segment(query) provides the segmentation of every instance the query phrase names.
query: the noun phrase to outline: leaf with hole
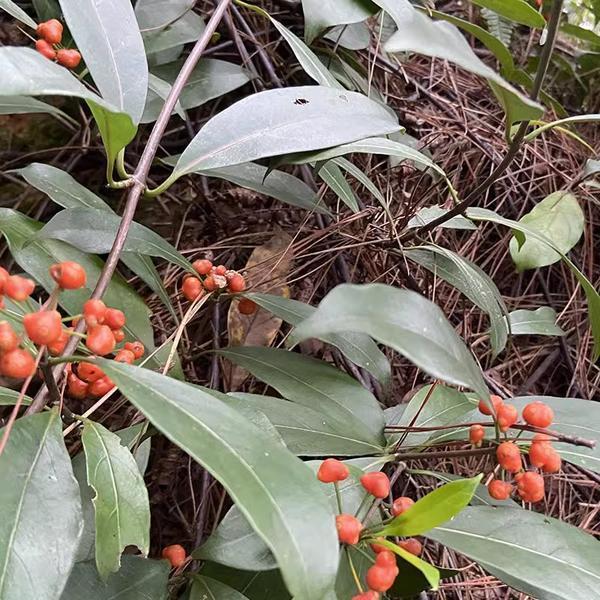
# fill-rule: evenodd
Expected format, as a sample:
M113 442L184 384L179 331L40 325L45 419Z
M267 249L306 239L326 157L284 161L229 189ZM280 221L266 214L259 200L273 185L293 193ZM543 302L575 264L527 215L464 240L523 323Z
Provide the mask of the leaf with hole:
M508 316L508 321L512 335L533 335L556 336L563 336L567 333L556 324L556 311L550 307L541 307L534 310L521 309L510 312Z

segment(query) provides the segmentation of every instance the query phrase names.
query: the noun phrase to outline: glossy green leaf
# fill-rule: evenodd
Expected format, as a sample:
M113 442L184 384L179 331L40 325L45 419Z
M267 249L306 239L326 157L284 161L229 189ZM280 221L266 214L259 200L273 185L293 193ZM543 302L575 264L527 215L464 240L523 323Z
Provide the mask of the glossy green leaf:
M32 163L26 167L13 171L20 175L31 185L49 196L56 203L66 209L85 207L105 210L114 213L111 207L103 200L78 182L68 173L50 165L38 163ZM169 295L159 274L150 257L140 254L126 252L121 255L121 260L127 267L141 278L158 296L169 310L174 317L175 313L172 307Z
M210 577L218 580L241 592L249 600L263 600L267 599L280 600L290 600L291 596L287 590L280 573L278 570L255 572L235 569L214 563L206 562L201 567L201 575Z
M398 30L386 43L384 47L387 52L413 52L450 61L467 70L485 78L502 104L507 115L507 125L521 121L539 119L543 113L543 107L527 98L478 58L466 40L455 26L447 22L435 21L413 7L408 0L377 0L377 4L390 14L396 23Z
M380 135L398 130L399 126L396 118L384 107L360 94L319 86L302 86L270 90L251 95L237 102L208 121L181 155L170 180L198 170L213 169L252 161L263 158L296 152L305 152L346 143L372 135ZM305 135L307 130L312 132L310 136Z
M318 34L327 28L336 25L354 23L365 20L377 11L377 6L369 0L302 0L302 6L304 14L305 26L305 38L310 44Z
M352 188L349 184L340 168L332 162L327 162L317 166L317 173L319 177L353 213L359 212L359 208L357 199Z
M348 435L377 446L383 442L382 431L384 422L382 410L374 396L351 377L324 362L295 353L280 349L257 347L230 347L219 351L220 354L237 365L242 367L275 389L286 399L320 412L327 414L332 423L343 426Z
M60 7L57 0L32 0L33 6L37 14L39 22L40 21L48 20L52 18L60 18Z
M382 207L387 210L388 208L388 204L385 198L379 189L364 172L351 162L342 157L337 157L330 161L341 169L352 176L372 194L378 201Z
M405 598L416 598L422 592L432 589L431 584L422 572L411 564L405 561L399 567L401 570L402 575L396 578L395 582L389 592L392 597ZM449 579L461 573L458 569L451 569L437 568L440 580Z
M560 28L560 31L568 35L589 43L595 46L600 46L600 36L591 29L582 27L572 23L563 23Z
M521 309L510 312L508 320L510 327L510 331L512 335L533 335L556 336L561 336L565 335L565 331L556 324L556 311L550 307L541 307L535 310L531 310Z
M37 25L35 21L12 0L0 0L0 9L5 11L12 16L31 28L36 29Z
M546 22L542 15L532 6L524 0L470 0L475 4L481 7L484 7L493 11L505 18L517 23L536 28L542 29L546 26Z
M83 57L85 64L102 96L120 111L129 115L135 125L139 123L143 111L148 85L148 68L141 35L138 28L131 2L127 0L114 0L110 2L104 2L100 0L60 0L63 15L77 46Z
M419 210L409 221L407 225L407 229L422 227L427 224L448 212L448 210L436 205L436 206L425 207ZM460 215L453 217L439 226L441 228L446 228L464 230L476 230L477 228L471 221Z
M567 192L554 192L541 201L528 213L521 218L519 222L548 238L561 253L565 254L574 247L582 236L585 221L583 212L576 197L572 194ZM519 271L547 266L559 261L561 256L544 242L534 238L527 238L522 245L513 237L510 242L510 253Z
M482 397L487 397L488 393L480 369L463 343L438 307L417 293L380 284L356 285L345 284L338 286L325 297L314 314L298 326L291 336L295 344L307 338L352 331L369 335L378 342L389 346L405 356L423 370L433 376L453 384L471 388Z
M79 562L75 565L60 600L114 600L166 600L169 569L168 561L149 560L136 556L123 555L121 568L118 572L110 575L107 581L103 581L100 577L93 561Z
M331 29L324 37L339 46L352 50L360 50L368 48L371 37L371 33L367 24L363 22L353 23L354 24L340 25Z
M513 588L541 600L588 600L596 595L600 581L600 542L580 529L547 516L528 511L520 511L517 519L513 508L468 507L451 522L428 533L427 536L475 560L486 570Z
M0 96L0 115L19 114L44 113L66 117L65 113L51 105L28 96L18 96Z
M403 255L424 267L459 290L472 302L488 314L490 321L490 339L494 358L506 347L508 336L508 328L505 318L508 312L498 288L490 277L474 263L447 249L436 245L424 245L404 251Z
M13 405L16 403L20 394L19 391L4 387L0 387L0 406ZM31 400L30 396L25 396L22 401L22 405L26 405L30 404Z
M338 562L338 545L332 511L310 470L288 451L263 433L234 410L198 389L149 370L102 359L100 363L104 371L118 386L121 392L164 434L212 473L224 486L237 506L274 553L289 590L300 600L311 600L322 596L333 586ZM310 521L305 518L307 512L311 515Z
M190 42L195 42L201 35L205 27L204 22L201 17L192 10L194 4L186 0L179 0L166 3L159 0L150 0L150 2L136 3L136 15L141 30L145 48L147 54L154 54L178 47ZM143 7L143 11L139 10Z
M142 123L151 122L157 118L164 103L168 97L171 91L171 85L167 82L161 79L152 73L149 73L148 80L148 96L152 93L157 99L156 104L160 106L156 115L148 116L147 111L148 104L146 103L143 114L140 120ZM186 116L179 100L178 100L173 111L175 113L185 121Z
M130 451L122 445L118 436L97 423L85 420L82 437L85 453L88 485L96 492L93 502L95 510L96 553L96 566L102 579L106 579L109 573L119 571L121 554L125 547L131 545L137 546L143 554L148 554L149 547L150 512L148 494L144 482L134 458Z
M440 487L421 498L407 510L395 518L374 535L391 536L408 536L421 535L439 526L456 517L470 502L481 480L481 475L470 479L462 479L450 482Z
M17 419L0 460L0 504L2 511L0 522L0 597L4 600L22 600L29 597L38 600L54 600L61 595L71 571L82 530L81 508L77 484L73 476L70 459L63 440L60 416L55 410Z
M189 600L207 600L212 599L217 600L247 600L247 597L238 591L221 582L206 576L196 575L193 579Z
M570 133L574 135L571 131L561 126L566 125L570 125L576 123L583 123L600 121L600 114L585 114L583 115L578 115L564 118L547 123L542 124L528 133L525 137L525 141L530 141L534 139L544 132L551 129L556 128L560 130L564 133ZM581 138L575 138L581 141Z
M336 347L352 362L368 371L386 388L391 384L391 368L388 360L369 336L350 332L345 332L326 336L321 336L320 339ZM295 326L312 315L316 308L305 303L275 295L256 293L245 294L259 305L291 325Z
M102 209L88 208L83 207L64 210L56 214L41 230L36 236L38 240L53 239L63 241L85 252L96 254L105 254L109 252L114 242L121 220L119 216ZM130 228L124 246L124 251L161 257L170 262L194 274L189 262L170 244L158 234L141 224L133 222Z

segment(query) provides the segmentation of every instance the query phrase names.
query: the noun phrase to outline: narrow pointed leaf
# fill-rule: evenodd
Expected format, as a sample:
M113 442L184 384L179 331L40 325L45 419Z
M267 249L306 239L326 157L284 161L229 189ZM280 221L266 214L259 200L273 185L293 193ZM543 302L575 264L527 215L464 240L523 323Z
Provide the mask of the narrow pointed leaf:
M328 162L317 166L317 174L337 196L353 213L359 212L358 202L353 190L346 179L340 168L332 162Z
M329 27L336 25L354 23L365 20L377 11L377 6L368 0L302 0L302 4L305 22L305 36L307 43L311 43L320 32Z
M67 116L62 111L51 105L28 96L0 96L0 115L19 114L44 113L55 115Z
M545 28L546 22L542 14L524 0L472 0L473 3L481 7L484 7L495 12L508 20L535 28Z
M12 16L31 28L36 29L37 25L35 21L12 0L0 0L0 9L5 11Z
M9 405L14 405L17 401L19 397L20 393L19 391L4 387L0 387L0 406ZM31 403L31 399L29 396L24 396L21 404L25 406Z

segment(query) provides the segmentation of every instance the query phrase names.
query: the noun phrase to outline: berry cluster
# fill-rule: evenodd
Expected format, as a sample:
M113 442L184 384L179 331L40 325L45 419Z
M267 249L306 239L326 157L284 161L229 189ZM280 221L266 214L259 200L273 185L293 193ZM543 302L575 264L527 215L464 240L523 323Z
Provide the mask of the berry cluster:
M505 472L513 474L518 494L524 502L538 502L544 498L544 479L540 472L523 470L521 452L518 445L514 441L507 440L500 443L496 450L496 457L499 464ZM561 457L551 444L551 437L543 433L535 433L529 451L529 463L544 473L557 473L561 467ZM479 410L482 414L494 417L500 431L504 432L517 423L519 417L517 409L511 405L505 404L499 396L490 396L493 412L486 402L479 401ZM554 417L552 408L539 400L526 405L522 412L523 419L527 425L537 429L545 429L552 424ZM488 490L491 496L498 500L507 500L513 492L513 483L493 478L488 484ZM476 424L470 427L470 442L478 446L485 437L485 427Z
M217 292L225 290L231 293L242 293L246 288L246 283L244 278L239 272L229 269L224 265L214 266L210 260L206 259L198 259L191 264L199 277L188 275L184 277L181 288L182 293L187 300L194 301L202 297L208 292ZM238 307L239 311L243 314L249 315L254 313L257 307L254 302L243 297L239 302Z
M375 555L374 563L368 570L366 574L366 583L369 590L354 596L352 600L379 600L379 593L384 593L391 588L399 572L396 562L395 554L388 547L381 544L383 538L378 538L369 544ZM355 545L363 541L367 542L364 529L364 524L355 516L346 513L342 513L336 516L336 525L339 541L344 544ZM368 495L380 500L390 497L391 484L387 475L381 471L363 474L360 478L360 482ZM317 478L324 483L332 483L336 485L349 477L350 473L348 467L337 459L329 458L322 462L317 473ZM391 505L382 505L395 518L406 511L414 504L413 500L407 497L401 497L394 500ZM420 542L412 537L398 543L400 547L414 555L420 555L422 551L422 546Z
M41 23L37 26L36 31L39 38L35 44L36 50L45 57L58 63L68 68L73 69L77 67L81 60L81 55L77 50L58 47L61 43L63 32L63 25L56 19L51 19Z

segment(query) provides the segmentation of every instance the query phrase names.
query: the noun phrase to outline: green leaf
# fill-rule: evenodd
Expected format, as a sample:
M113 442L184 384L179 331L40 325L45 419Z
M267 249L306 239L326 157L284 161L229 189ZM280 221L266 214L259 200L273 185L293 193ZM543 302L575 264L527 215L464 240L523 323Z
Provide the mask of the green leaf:
M358 202L353 190L347 181L340 168L332 162L322 163L317 166L317 174L348 208L354 213L359 212Z
M54 239L63 241L85 252L96 254L104 254L109 252L113 244L122 218L103 209L87 208L82 207L64 210L56 214L41 230L36 236L36 239ZM161 257L194 274L190 264L176 249L157 233L138 223L133 222L130 228L124 246L123 251Z
M431 589L431 584L422 572L411 564L404 561L400 566L402 575L396 578L394 585L390 588L389 592L392 597L405 598L417 597L420 593ZM461 572L456 569L451 569L437 568L440 580L452 578Z
M121 445L119 437L99 424L87 419L84 423L82 439L85 452L88 484L97 493L93 501L95 510L96 552L96 565L102 579L106 579L110 573L118 571L120 567L121 552L129 545L136 545L145 556L149 550L150 513L148 495L144 482L134 458L129 450Z
M291 336L294 343L310 337L316 337L350 331L366 334L401 353L423 370L433 376L453 384L471 388L483 398L489 395L480 370L472 356L438 307L417 293L380 284L356 285L345 284L338 286L325 297L314 314L298 326Z
M333 158L331 162L338 166L338 167L352 176L372 194L378 201L383 208L387 210L388 208L388 204L385 198L381 192L377 187L365 173L355 165L343 157Z
M158 109L158 113L148 118L147 111L147 102L141 119L141 123L150 122L156 120L164 103L168 97L171 91L171 85L150 72L149 74L148 79L148 94L153 93L158 99L157 105L161 105L161 108ZM186 115L179 100L178 100L173 110L178 116L184 120L186 119Z
M561 32L576 38L582 41L588 42L595 46L600 46L600 36L591 29L582 27L571 23L563 23L560 28Z
M169 565L167 561L150 560L135 556L123 555L121 568L118 572L109 576L107 581L103 581L100 577L93 561L80 562L76 563L70 576L64 593L60 596L60 600L114 600L166 600Z
M386 357L379 349L372 339L365 335L348 332L319 337L320 339L338 348L344 356L357 365L367 370L387 389L391 383L391 367ZM246 296L287 323L295 326L312 315L316 308L302 302L270 294L248 293Z
M468 43L455 26L449 23L433 20L413 7L408 0L376 0L378 4L395 20L398 30L386 43L384 47L387 52L413 52L450 61L462 68L487 79L494 93L502 104L507 115L507 130L513 122L539 119L543 114L543 107L527 98L478 58Z
M382 410L374 396L351 377L322 361L281 349L257 347L230 347L219 351L220 354L237 365L242 367L275 389L286 399L328 415L331 423L344 426L347 435L379 447L383 440L382 432L384 423Z
M367 24L363 22L359 22L354 24L340 25L331 29L328 33L323 37L342 47L352 50L362 50L368 48L371 37L371 33Z
M546 26L546 22L541 14L533 7L524 0L470 0L475 4L493 11L505 18L517 23L529 26L529 27L542 29Z
M0 0L0 9L5 11L12 16L31 28L36 29L37 25L35 21L12 0Z
M165 435L211 472L224 486L237 506L267 544L277 560L290 591L300 600L319 598L333 587L338 561L338 545L331 508L322 494L314 475L292 454L216 398L188 385L145 369L102 359L98 362L124 395ZM310 521L305 518L306 514L312 515Z
M405 250L403 254L408 258L427 269L461 291L469 300L488 314L491 326L490 339L494 358L506 347L508 336L508 328L505 318L508 312L501 295L492 279L474 263L445 248L433 245L426 245Z
M574 247L582 236L585 221L583 212L575 196L568 192L559 191L551 194L539 203L528 213L521 218L519 222L547 237L560 252L565 254ZM547 266L559 261L562 256L540 240L528 237L522 246L514 236L510 242L510 253L519 271Z
M282 154L310 151L346 143L372 135L380 135L399 130L397 119L384 107L360 94L319 86L304 86L270 90L251 95L237 102L208 121L188 146L180 157L170 181L197 170L212 169L243 163Z
M377 6L369 0L302 0L302 4L305 22L305 37L307 43L311 43L317 35L327 28L335 25L355 23L365 20L377 11Z
M580 529L544 515L528 511L519 511L517 519L513 508L469 507L451 522L430 532L427 536L475 560L485 569L511 587L541 600L588 600L596 595L600 581L600 543L590 535Z
M189 600L206 600L210 599L219 600L247 600L247 597L236 590L221 582L202 575L196 575L193 579Z
M373 536L408 536L421 535L456 517L470 502L481 480L481 475L470 479L461 479L443 485L420 499L406 511L395 518Z
M31 185L44 193L57 204L67 209L85 207L105 210L114 215L112 208L103 200L78 182L68 173L50 165L38 163L32 163L26 167L13 171L20 175ZM150 257L140 254L124 252L121 257L122 262L132 271L140 277L158 296L169 310L173 316L176 316L163 282Z
M16 390L4 387L0 387L0 406L10 405L14 405L19 397L20 393ZM29 405L31 402L31 398L25 395L22 401L22 405Z
M60 419L56 410L17 419L0 460L0 504L3 508L0 523L0 597L4 600L21 600L28 598L39 600L54 600L60 596L71 571L82 530L81 508L78 488L72 472L70 459L64 444Z
M436 205L435 206L425 207L419 210L409 221L407 225L407 229L418 228L427 224L448 212L448 210ZM461 215L453 217L439 226L441 228L446 228L464 230L476 230L477 228L473 223Z
M220 581L241 592L250 600L263 600L267 599L278 600L290 600L291 596L287 590L281 576L280 572L276 570L257 572L238 570L214 563L207 562L202 565L200 572L202 576L209 576Z
M60 0L62 11L70 31L93 79L102 96L120 111L129 115L135 125L139 123L143 111L148 85L148 68L141 35L138 28L132 5L128 0L105 2L97 0Z
M0 115L40 113L45 113L68 118L62 111L51 105L28 96L0 96Z
M556 324L556 311L550 307L541 307L535 310L531 310L521 309L510 312L508 320L510 327L510 331L512 335L533 335L556 336L561 336L565 335L565 331Z

